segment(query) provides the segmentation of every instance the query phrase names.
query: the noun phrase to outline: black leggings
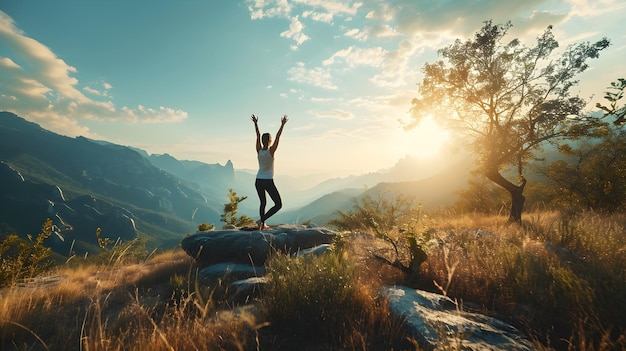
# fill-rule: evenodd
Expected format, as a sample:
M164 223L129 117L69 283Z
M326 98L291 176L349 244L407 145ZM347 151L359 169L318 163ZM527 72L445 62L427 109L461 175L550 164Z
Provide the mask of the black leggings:
M263 223L269 218L280 210L282 206L282 203L280 195L274 183L273 179L260 179L256 178L255 185L260 201L260 219ZM265 208L267 203L266 194L266 191L274 203L274 206L269 209L269 211L265 212Z

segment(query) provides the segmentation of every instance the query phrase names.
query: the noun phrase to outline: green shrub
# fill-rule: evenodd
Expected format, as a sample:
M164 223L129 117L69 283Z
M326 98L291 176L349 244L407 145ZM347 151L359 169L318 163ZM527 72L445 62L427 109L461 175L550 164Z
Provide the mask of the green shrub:
M355 200L352 211L338 211L339 219L330 220L329 224L341 230L354 231L361 230L371 232L379 239L391 246L393 251L393 257L384 257L375 253L375 257L407 273L411 279L417 279L420 272L420 266L429 258L424 248L424 243L430 239L433 230L426 227L421 222L424 217L420 204L416 204L414 199L400 194L393 197L388 194L379 193L376 199L368 193L359 200Z
M45 247L43 244L44 240L51 236L53 232L53 222L48 218L42 226L41 232L35 239L28 233L28 241L21 239L15 234L9 235L0 242L0 286L14 285L21 280L33 278L49 269L53 262L48 259L52 252L51 248Z
M206 231L213 230L215 227L214 223L209 225L205 223L202 223L198 225L198 231Z
M245 215L237 217L238 208L238 204L248 198L246 196L238 197L236 192L232 189L229 189L229 203L224 205L224 212L221 216L221 221L225 222L225 227L232 226L236 227L240 227L250 225L254 223L253 219Z

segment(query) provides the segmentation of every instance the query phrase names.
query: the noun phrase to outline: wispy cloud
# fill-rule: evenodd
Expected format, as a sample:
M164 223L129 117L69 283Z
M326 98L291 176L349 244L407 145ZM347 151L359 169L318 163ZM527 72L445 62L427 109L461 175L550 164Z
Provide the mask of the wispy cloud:
M12 55L8 57L0 57L0 80L5 84L0 84L0 104L3 109L37 120L43 125L63 134L93 136L86 127L80 125L80 119L107 120L119 120L134 123L178 122L187 118L187 112L167 107L149 108L140 105L136 108L124 107L117 109L109 93L112 88L110 83L100 83L100 87L86 86L80 87L80 82L75 76L79 71L57 56L50 48L25 34L6 13L0 11L0 39Z
M300 45L310 38L302 32L304 27L298 16L294 16L296 17L291 18L291 23L289 29L280 33L280 36L292 39L297 43L291 47L293 50L297 49Z
M349 68L366 65L367 66L379 66L384 62L387 51L379 47L363 48L355 46L351 46L346 49L340 50L336 52L329 58L323 61L323 65L327 66L340 63L344 63Z
M304 25L299 18L309 19L315 22L332 23L335 16L354 16L363 3L352 1L322 0L248 0L247 3L251 19L258 20L277 17L282 18L288 18L290 22L289 28L280 32L280 36L294 40L297 43L291 46L292 50L295 50L306 41L310 39L308 35L304 33Z
M597 16L618 11L624 11L626 8L626 3L621 0L566 0L566 2L572 6L570 13L571 16L590 17Z
M310 114L318 118L327 119L346 120L353 119L354 115L352 111L345 110L339 109L332 109L334 110L318 111L309 111Z
M304 62L298 62L296 66L291 68L288 72L289 76L289 80L301 83L310 84L319 87L331 90L337 89L337 87L331 80L331 76L330 72L326 69L320 67L310 68L306 68Z

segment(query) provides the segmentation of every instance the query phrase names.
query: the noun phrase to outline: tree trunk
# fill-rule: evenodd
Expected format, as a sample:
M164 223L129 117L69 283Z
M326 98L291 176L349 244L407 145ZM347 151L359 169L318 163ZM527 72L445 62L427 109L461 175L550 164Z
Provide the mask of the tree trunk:
M522 178L522 182L519 186L512 183L507 180L496 170L492 170L486 173L486 177L506 190L510 193L512 202L510 212L509 218L509 222L521 223L523 207L524 207L525 198L523 195L523 191L527 181L523 176Z

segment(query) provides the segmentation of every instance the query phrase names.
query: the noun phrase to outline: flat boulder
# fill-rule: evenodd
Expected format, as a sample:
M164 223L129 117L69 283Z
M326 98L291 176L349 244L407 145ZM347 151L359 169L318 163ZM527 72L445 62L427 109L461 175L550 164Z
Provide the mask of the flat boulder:
M503 350L528 351L536 349L532 343L526 338L514 327L497 319L479 314L463 311L450 299L442 295L398 286L383 288L383 294L389 301L392 315L404 321L407 335L415 340L423 347L429 350L440 349L448 346L455 349L470 350Z
M290 255L299 251L313 248L322 245L331 243L337 233L325 228L309 228L302 226L282 225L261 231L255 230L227 229L221 230L200 231L184 238L181 242L182 249L189 255L195 258L197 263L201 266L208 266L213 264L227 262L240 263L258 266L263 266L269 255L274 252L281 252Z

